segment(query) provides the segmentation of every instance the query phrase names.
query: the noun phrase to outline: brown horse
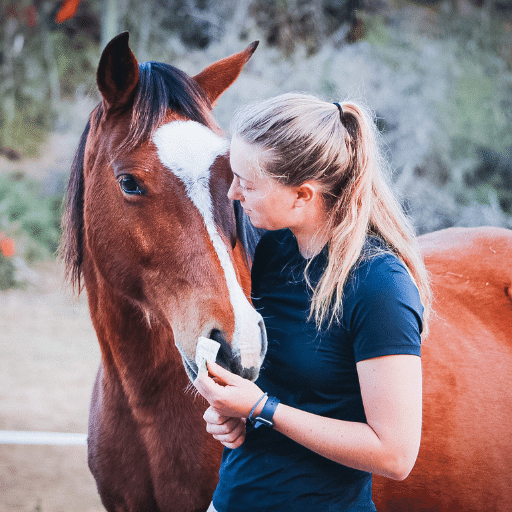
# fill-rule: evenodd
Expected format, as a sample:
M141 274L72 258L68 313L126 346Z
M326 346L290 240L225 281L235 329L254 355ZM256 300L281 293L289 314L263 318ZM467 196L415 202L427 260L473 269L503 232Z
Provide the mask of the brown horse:
M110 511L206 511L218 478L221 445L206 433L202 417L207 403L187 388L196 375L195 350L198 336L210 337L221 343L217 363L247 378L256 379L267 346L262 317L249 304L250 279L242 244L237 241L235 211L226 194L232 179L227 153L228 146L210 111L220 95L234 82L258 44L253 42L246 50L213 64L193 78L171 66L155 62L138 64L128 45L128 33L113 38L102 54L96 76L103 102L94 109L80 142L71 173L64 224L63 251L68 274L79 290L85 283L92 320L101 346L102 361L94 388L89 420L88 460L104 505Z
M93 321L102 350L102 364L96 381L91 408L89 436L89 463L108 511L189 511L206 509L216 483L221 447L206 434L202 418L205 402L184 389L197 370L194 361L195 341L199 335L210 335L223 344L218 362L242 375L255 379L266 343L260 322L236 286L235 271L247 293L249 285L241 239L254 234L237 229L232 206L225 197L232 176L224 153L226 146L211 115L211 106L238 75L256 46L212 65L193 79L172 67L156 63L138 65L128 46L127 34L116 37L104 50L98 70L98 84L104 100L94 111L84 133L74 163L69 187L64 246L68 271L78 288L83 274ZM450 229L419 238L432 279L435 299L431 333L423 346L424 390L424 423L422 445L415 469L403 483L374 477L374 499L379 511L507 511L512 503L512 389L512 233L506 229ZM250 339L243 339L242 325L246 326Z
M420 452L414 470L404 482L397 482L374 476L374 500L379 511L505 512L511 510L512 494L512 231L498 228L453 228L421 236L419 240L427 267L431 275L435 301L430 333L422 348L424 391L423 431Z

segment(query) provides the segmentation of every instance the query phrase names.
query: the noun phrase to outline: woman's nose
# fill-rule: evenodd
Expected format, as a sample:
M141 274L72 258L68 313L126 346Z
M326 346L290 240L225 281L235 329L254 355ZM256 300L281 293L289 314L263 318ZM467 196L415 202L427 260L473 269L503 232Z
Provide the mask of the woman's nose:
M242 200L243 196L237 182L238 181L236 177L235 177L232 182L228 191L228 198L231 200Z

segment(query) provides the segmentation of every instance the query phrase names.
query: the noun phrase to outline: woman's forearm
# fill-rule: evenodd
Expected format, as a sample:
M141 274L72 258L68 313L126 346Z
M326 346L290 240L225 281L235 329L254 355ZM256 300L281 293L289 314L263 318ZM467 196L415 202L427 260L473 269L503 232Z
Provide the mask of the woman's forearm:
M394 443L383 441L371 427L365 423L343 421L319 416L281 404L279 404L274 414L274 429L278 431L302 445L323 456L334 461L353 468L381 475L398 480L402 480L409 474L417 455L399 446Z

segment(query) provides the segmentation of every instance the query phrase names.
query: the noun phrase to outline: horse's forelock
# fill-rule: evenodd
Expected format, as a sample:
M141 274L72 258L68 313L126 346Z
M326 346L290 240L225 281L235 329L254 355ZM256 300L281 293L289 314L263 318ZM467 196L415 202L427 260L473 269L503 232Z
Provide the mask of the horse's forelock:
M170 65L158 62L148 62L139 64L139 79L134 99L129 132L121 145L123 149L132 148L145 141L149 140L156 129L163 123L169 109L183 117L211 127L214 122L211 113L211 105L205 93L195 81L185 73Z

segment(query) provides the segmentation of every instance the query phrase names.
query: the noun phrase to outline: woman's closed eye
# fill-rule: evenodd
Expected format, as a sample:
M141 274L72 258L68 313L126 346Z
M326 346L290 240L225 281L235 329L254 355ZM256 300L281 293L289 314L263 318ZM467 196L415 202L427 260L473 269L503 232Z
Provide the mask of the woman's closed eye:
M243 180L239 178L238 180L240 188L244 191L249 191L253 190L252 185L244 180Z

